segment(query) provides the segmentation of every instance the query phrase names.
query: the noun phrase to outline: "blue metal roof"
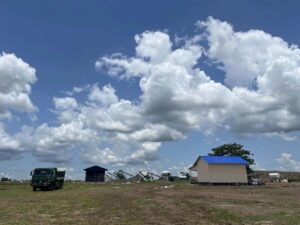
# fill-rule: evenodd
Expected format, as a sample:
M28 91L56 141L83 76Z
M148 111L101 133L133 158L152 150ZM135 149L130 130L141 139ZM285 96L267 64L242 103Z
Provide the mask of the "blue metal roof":
M242 158L238 156L202 156L201 158L209 164L238 164L247 165L248 163L247 161Z

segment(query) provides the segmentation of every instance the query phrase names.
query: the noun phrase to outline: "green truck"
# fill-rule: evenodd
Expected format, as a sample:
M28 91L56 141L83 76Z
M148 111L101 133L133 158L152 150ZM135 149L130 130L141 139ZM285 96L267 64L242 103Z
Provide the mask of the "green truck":
M48 189L48 190L52 189L53 190L54 189L59 190L57 189L62 189L64 184L65 170L60 169L56 168L37 168L32 171L31 172L32 179L31 180L31 185L34 191L38 190L36 189L44 190Z

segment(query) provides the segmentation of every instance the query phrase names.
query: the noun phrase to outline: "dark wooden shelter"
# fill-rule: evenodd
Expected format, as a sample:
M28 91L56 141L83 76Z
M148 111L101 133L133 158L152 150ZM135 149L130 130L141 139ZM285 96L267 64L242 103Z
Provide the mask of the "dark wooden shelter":
M105 171L107 171L107 169L97 166L94 166L84 169L86 173L85 180L87 182L104 182L105 180Z

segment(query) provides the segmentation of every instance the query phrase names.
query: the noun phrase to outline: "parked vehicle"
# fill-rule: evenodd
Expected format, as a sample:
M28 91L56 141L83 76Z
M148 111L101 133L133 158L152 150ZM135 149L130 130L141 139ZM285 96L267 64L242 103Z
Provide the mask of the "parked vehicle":
M262 180L259 175L255 174L250 174L248 177L248 185L252 185L256 186L259 185L263 185L265 184Z
M251 181L251 185L263 185L264 184L260 178L252 178Z
M31 180L31 185L33 189L34 192L38 189L42 190L47 189L54 189L59 190L57 189L62 189L64 184L65 170L61 170L56 168L37 168L32 171L31 172L32 179Z

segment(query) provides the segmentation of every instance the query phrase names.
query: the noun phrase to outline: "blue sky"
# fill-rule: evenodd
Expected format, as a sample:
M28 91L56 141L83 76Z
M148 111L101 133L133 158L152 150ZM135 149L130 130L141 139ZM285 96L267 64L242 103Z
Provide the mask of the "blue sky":
M300 89L300 64L298 48L290 45L300 45L300 36L297 27L300 18L297 1L202 1L58 1L0 1L0 83L0 95L0 125L0 175L18 178L27 177L31 168L43 166L58 166L68 168L71 178L83 178L83 168L96 164L111 169L125 168L129 171L153 169L157 172L164 170L182 171L201 154L207 154L211 148L227 143L235 142L240 143L253 152L258 168L273 169L300 170L299 141L299 126L300 102L296 100ZM200 76L203 81L184 83L188 79L198 76L197 68L205 74ZM176 75L176 79L163 69L166 64ZM174 51L184 49L183 55L171 56ZM144 63L137 67L132 60ZM27 102L19 96L26 96Z

